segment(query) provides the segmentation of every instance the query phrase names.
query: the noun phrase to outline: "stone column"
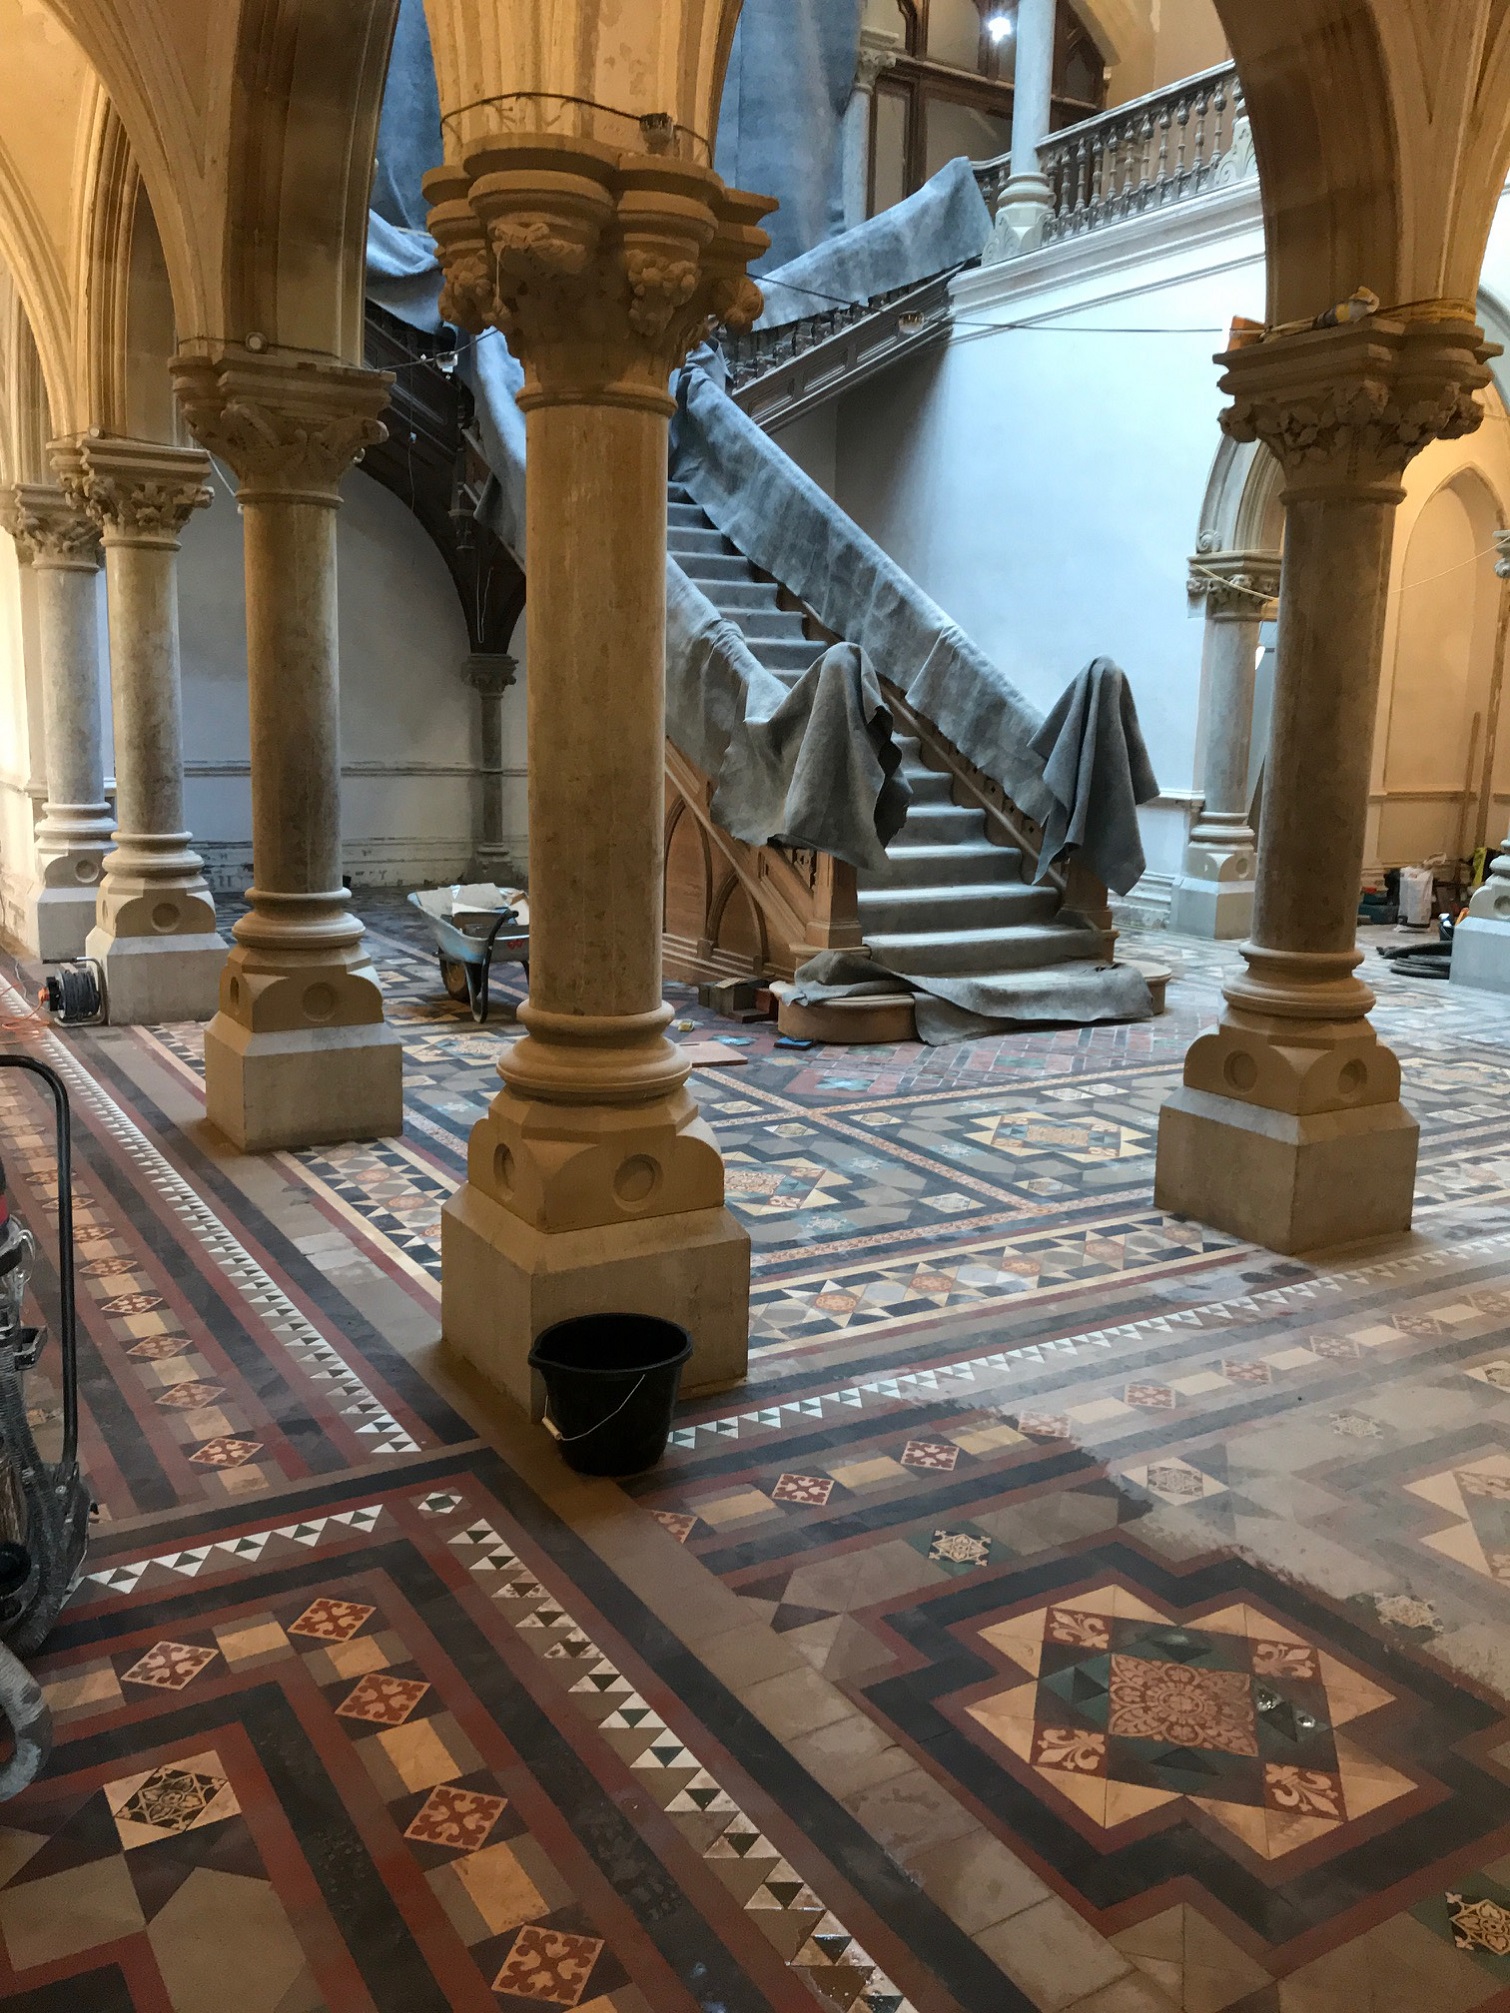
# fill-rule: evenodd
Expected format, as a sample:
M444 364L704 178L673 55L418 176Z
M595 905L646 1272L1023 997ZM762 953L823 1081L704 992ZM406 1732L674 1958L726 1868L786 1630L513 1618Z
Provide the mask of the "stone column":
M874 29L862 27L854 86L845 110L842 133L842 200L844 228L849 229L865 221L869 214L869 186L872 119L875 88L881 74L894 63L901 49L897 40Z
M666 1034L672 1011L662 1001L661 926L664 795L664 580L668 378L713 314L747 327L760 305L743 268L768 242L754 224L769 204L728 190L711 171L667 154L639 154L567 138L502 140L425 179L446 278L442 313L471 327L500 326L524 364L529 470L526 535L532 954L525 1036L499 1060L504 1088L471 1136L467 1181L443 1211L443 1327L449 1345L526 1406L540 1410L527 1353L542 1328L560 1318L613 1309L678 1320L695 1342L685 1388L716 1389L745 1374L750 1241L724 1205L722 1158L687 1089L688 1065Z
M242 1150L257 1151L397 1133L402 1127L401 1044L384 1020L381 989L342 879L335 523L340 481L364 446L380 441L391 379L385 374L312 361L292 362L228 346L214 357L180 356L173 366L183 407L199 441L234 469L244 524L255 885L222 976L219 1009L206 1032L206 1108L211 1121Z
M1018 0L1014 65L1011 174L997 202L995 230L985 258L988 263L1030 251L1041 243L1043 227L1053 208L1052 190L1040 167L1038 148L1050 132L1057 0Z
M115 849L106 860L96 919L85 948L104 968L107 1018L114 1025L207 1019L214 1011L227 946L217 933L215 907L185 826L176 568L179 535L192 510L209 505L208 458L200 452L139 441L88 436L55 450L60 476L87 507L103 534L107 582L117 795Z
M1510 993L1510 837L1506 837L1480 888L1471 896L1468 915L1459 922L1454 933L1450 974L1451 982L1500 993ZM1496 532L1495 574L1501 581L1510 582L1510 532ZM1492 788L1492 778L1486 778L1486 788Z
M98 889L111 843L112 818L104 794L96 581L100 562L98 531L90 517L58 489L42 484L19 484L0 492L0 525L14 537L21 562L31 566L36 585L47 799L35 836L36 880L27 901L30 940L43 961L65 960L81 955L95 919Z
M478 881L496 883L517 871L506 845L503 792L503 695L514 683L518 662L506 653L474 653L466 659L463 675L479 696L482 764L482 798L480 828L473 856L473 873Z
M1400 1067L1366 1018L1375 997L1357 976L1356 925L1393 523L1406 463L1431 440L1470 432L1482 415L1473 394L1489 380L1481 334L1470 320L1418 321L1380 316L1341 327L1286 335L1228 354L1223 388L1235 396L1221 423L1238 440L1264 439L1284 467L1287 516L1274 704L1252 938L1243 948L1247 969L1226 986L1227 1012L1188 1052L1183 1084L1161 1111L1156 1203L1286 1253L1401 1231L1410 1225L1418 1126L1400 1102Z
M1190 563L1189 592L1205 604L1206 626L1203 655L1206 687L1207 722L1203 809L1190 835L1182 871L1175 883L1170 911L1170 927L1206 938L1237 938L1247 934L1253 914L1256 836L1249 822L1249 784L1255 679L1261 624L1279 590L1280 555L1258 551L1195 554Z

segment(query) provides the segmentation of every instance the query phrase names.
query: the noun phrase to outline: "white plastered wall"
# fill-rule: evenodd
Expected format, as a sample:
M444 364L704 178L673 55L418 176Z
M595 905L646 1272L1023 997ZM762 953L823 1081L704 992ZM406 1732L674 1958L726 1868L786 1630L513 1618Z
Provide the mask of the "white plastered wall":
M411 512L377 483L357 470L346 480L338 526L344 868L355 885L398 885L455 879L471 854L479 808L479 727L476 695L460 676L469 649L465 624L450 573ZM251 825L242 534L228 479L217 470L214 505L194 517L185 531L179 570L188 822L217 890L239 890L250 883Z

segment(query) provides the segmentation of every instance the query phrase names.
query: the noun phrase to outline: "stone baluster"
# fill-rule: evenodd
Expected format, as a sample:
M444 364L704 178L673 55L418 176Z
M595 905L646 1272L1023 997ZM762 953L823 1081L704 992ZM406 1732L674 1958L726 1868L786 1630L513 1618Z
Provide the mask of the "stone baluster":
M182 406L198 440L234 469L244 523L254 880L221 981L219 1009L205 1033L207 1114L243 1150L257 1151L397 1133L402 1127L401 1042L384 1022L381 989L342 878L335 518L341 479L365 446L381 440L391 377L356 368L256 354L229 345L213 357L180 356L173 367Z
M842 134L842 204L844 228L852 228L868 218L870 199L870 157L875 88L882 73L895 62L902 49L897 39L874 29L862 28L854 84L844 114Z
M1467 916L1458 923L1454 934L1450 975L1452 982L1501 993L1510 993L1510 837L1505 838L1481 885L1470 898ZM1495 533L1496 556L1494 570L1501 582L1510 582L1510 532ZM1510 585L1500 591L1510 595Z
M35 881L28 897L27 926L30 942L42 960L66 960L80 955L95 921L98 889L111 845L112 817L104 793L97 608L98 530L92 519L58 487L27 483L0 490L0 525L14 537L20 562L30 567L35 579L47 797L35 834Z
M472 871L480 882L499 882L502 877L512 877L522 862L514 863L507 847L504 820L503 765L503 694L515 683L517 660L504 653L474 653L467 658L462 675L478 694L481 732L482 794L480 825L473 855Z
M1204 605L1206 619L1203 660L1207 721L1202 810L1191 832L1182 869L1173 889L1170 927L1209 939L1246 936L1253 914L1257 839L1248 819L1255 676L1261 626L1279 589L1280 555L1262 552L1199 552L1190 562L1189 593Z
M1430 441L1468 433L1483 416L1474 394L1488 382L1485 344L1472 321L1382 317L1283 336L1228 354L1223 388L1235 397L1221 423L1239 441L1263 440L1282 462L1287 515L1274 703L1252 937L1242 948L1247 968L1226 986L1227 1012L1187 1053L1183 1084L1162 1109L1155 1194L1158 1205L1287 1253L1401 1231L1410 1224L1419 1126L1400 1102L1400 1066L1367 1019L1374 996L1357 975L1356 927L1393 524L1407 462Z
M552 1320L615 1307L679 1320L694 1338L687 1387L706 1390L742 1377L747 1353L749 1239L724 1206L722 1158L687 1089L688 1063L665 1034L672 1012L662 1001L661 942L664 793L664 576L668 377L713 315L746 327L760 306L743 268L764 246L764 200L727 190L711 171L676 157L524 136L494 141L425 179L446 279L441 312L473 330L497 325L523 363L530 477L526 523L531 937L530 999L518 1015L528 1032L499 1059L504 1088L470 1138L467 1181L443 1211L443 1325L448 1344L524 1405L540 1409L527 1357L534 1338Z
M103 966L107 1019L115 1025L207 1019L214 1011L227 947L217 932L215 905L185 829L176 561L180 534L192 510L209 505L206 454L150 442L90 435L54 447L53 456L65 486L89 512L102 533L106 568L117 795L115 849L106 859L95 924L84 949Z
M1043 241L1044 227L1053 212L1053 193L1040 165L1039 148L1050 132L1057 0L1019 0L1016 19L1011 146L1011 173L997 204L993 234L983 259L990 264L1034 249Z

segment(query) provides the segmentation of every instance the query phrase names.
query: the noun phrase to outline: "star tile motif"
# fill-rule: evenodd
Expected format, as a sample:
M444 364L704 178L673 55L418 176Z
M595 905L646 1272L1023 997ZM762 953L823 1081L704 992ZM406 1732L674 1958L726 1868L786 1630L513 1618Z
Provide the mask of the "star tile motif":
M902 1465L916 1470L953 1472L959 1458L959 1448L949 1443L909 1439L901 1456Z
M972 1698L965 1710L1013 1771L1066 1808L1099 1839L1157 1811L1196 1813L1228 1834L1232 1849L1271 1863L1323 1837L1345 1842L1358 1819L1413 1792L1415 1781L1369 1754L1353 1725L1392 1701L1392 1695L1273 1617L1247 1605L1231 1605L1185 1622L1113 1584L1052 1606L1034 1608L983 1628L982 1641L1008 1664L1008 1685Z
M604 1944L600 1938L553 1929L545 1925L527 1924L520 1930L502 1968L493 1981L493 1990L506 1996L555 2006L576 2007L581 2001Z
M826 1506L836 1485L831 1478L788 1473L781 1476L771 1491L773 1501L819 1507Z
M483 1846L507 1805L506 1798L442 1783L433 1790L404 1832L405 1838L418 1842L451 1848L469 1854Z
M154 1310L165 1304L162 1296L148 1292L131 1292L117 1295L101 1303L101 1310L108 1315L119 1317L128 1317Z
M426 1681L398 1678L377 1672L368 1672L335 1710L337 1715L390 1727L401 1726L409 1717L431 1686Z
M927 1554L931 1562L974 1568L987 1563L991 1550L991 1539L985 1536L942 1529L934 1532Z
M225 1395L225 1387L202 1380L192 1380L184 1383L173 1385L156 1398L157 1405L164 1408L189 1410L210 1404Z
M202 1444L189 1458L192 1463L213 1468L226 1469L242 1466L262 1450L262 1443L220 1435Z
M1481 1951L1497 1958L1510 1957L1510 1911L1496 1901L1486 1898L1470 1899L1459 1893L1449 1892L1446 1897L1454 1941L1458 1948L1468 1951Z
M151 1361L172 1358L183 1354L192 1348L193 1344L187 1336L162 1334L145 1337L127 1349L126 1354L134 1358Z
M217 1755L209 1750L105 1785L105 1795L122 1844L127 1851L218 1823L239 1813L240 1805Z
M182 1690L217 1657L218 1651L210 1647L186 1645L163 1640L152 1647L122 1675L122 1682L175 1691Z
M296 1620L288 1625L288 1634L309 1636L320 1640L346 1642L359 1631L376 1611L374 1607L321 1596L313 1602Z

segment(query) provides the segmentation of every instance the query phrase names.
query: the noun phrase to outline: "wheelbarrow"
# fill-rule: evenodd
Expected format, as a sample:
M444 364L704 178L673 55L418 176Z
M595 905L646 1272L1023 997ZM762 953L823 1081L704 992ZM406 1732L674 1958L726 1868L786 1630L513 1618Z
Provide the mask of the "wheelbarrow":
M425 918L435 938L442 981L450 998L468 1002L474 1023L484 1023L488 1017L490 969L494 962L519 963L528 981L529 963L528 899L521 890L478 884L410 892L408 900Z

